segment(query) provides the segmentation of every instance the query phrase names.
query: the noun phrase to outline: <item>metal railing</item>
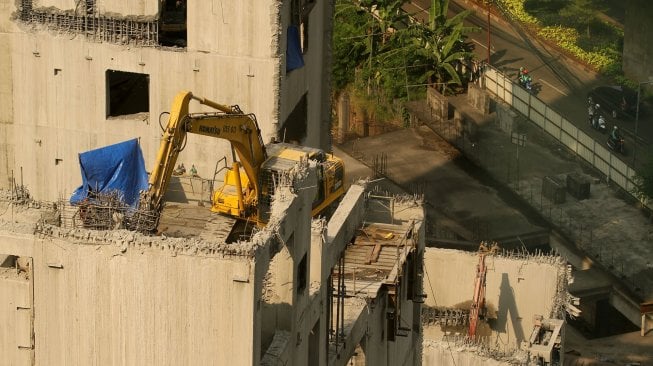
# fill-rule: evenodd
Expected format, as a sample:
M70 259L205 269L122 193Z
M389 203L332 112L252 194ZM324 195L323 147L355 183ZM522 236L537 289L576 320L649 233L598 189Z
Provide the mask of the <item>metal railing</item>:
M544 102L517 85L511 78L491 66L487 66L483 76L485 89L489 91L526 117L532 122L557 140L596 169L605 175L606 179L613 182L638 200L649 209L653 209L651 203L636 196L633 192L635 185L634 177L637 171L608 149L577 127L560 113L549 106Z

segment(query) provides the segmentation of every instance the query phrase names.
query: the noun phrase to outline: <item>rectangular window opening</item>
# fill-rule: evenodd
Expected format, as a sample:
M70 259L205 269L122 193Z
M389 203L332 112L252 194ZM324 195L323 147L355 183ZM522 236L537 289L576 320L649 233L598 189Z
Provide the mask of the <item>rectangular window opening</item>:
M161 46L177 47L181 47L185 48L187 45L187 0L163 0L161 3L162 8L160 10L160 27L159 42Z
M114 70L106 70L106 77L107 99L107 117L115 117L140 113L149 113L149 75L139 73L125 72Z
M298 266L297 271L297 294L299 294L303 293L306 288L307 282L307 256L305 253Z

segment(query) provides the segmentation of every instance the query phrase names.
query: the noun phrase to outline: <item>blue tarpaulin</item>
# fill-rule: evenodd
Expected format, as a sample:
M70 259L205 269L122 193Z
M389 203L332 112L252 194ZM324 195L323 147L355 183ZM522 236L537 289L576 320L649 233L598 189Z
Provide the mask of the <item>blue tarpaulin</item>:
M286 72L299 68L303 67L304 65L301 46L301 41L299 33L297 26L292 25L287 28L287 41L286 64Z
M148 178L141 149L136 138L123 142L89 151L79 154L79 159L82 178L82 185L76 189L70 199L71 204L75 204L87 198L90 192L97 193L109 193L117 190L123 195L124 201L127 205L132 206L137 205L140 191L148 189Z

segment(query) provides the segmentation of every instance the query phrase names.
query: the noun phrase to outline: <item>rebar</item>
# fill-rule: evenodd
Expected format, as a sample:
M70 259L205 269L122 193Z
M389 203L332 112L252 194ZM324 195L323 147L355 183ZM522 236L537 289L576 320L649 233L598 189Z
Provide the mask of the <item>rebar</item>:
M20 15L20 19L28 23L40 24L55 32L69 34L80 34L92 41L114 43L124 45L148 46L155 47L159 45L159 34L158 19L142 21L101 16L95 11L95 1L86 1L87 8L82 15L72 13L45 11L40 9L36 10L32 8L32 0L23 0Z
M70 228L83 228L95 230L105 230L126 229L143 233L151 233L155 231L157 226L160 215L157 211L149 209L143 209L131 207L125 203L121 193L117 191L113 191L105 193L90 192L88 197L76 204L70 204L67 200L61 199L57 205L60 212L60 217L61 227Z

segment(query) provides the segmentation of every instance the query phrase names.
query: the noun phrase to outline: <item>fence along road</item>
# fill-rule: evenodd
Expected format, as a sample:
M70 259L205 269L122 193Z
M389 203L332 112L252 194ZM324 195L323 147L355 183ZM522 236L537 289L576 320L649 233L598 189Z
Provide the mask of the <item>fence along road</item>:
M525 116L532 122L541 128L606 176L608 180L613 182L633 196L649 209L653 209L651 202L640 198L632 193L635 184L633 178L637 172L601 143L596 141L538 98L517 85L507 76L495 68L487 65L483 77L483 84L487 90Z

